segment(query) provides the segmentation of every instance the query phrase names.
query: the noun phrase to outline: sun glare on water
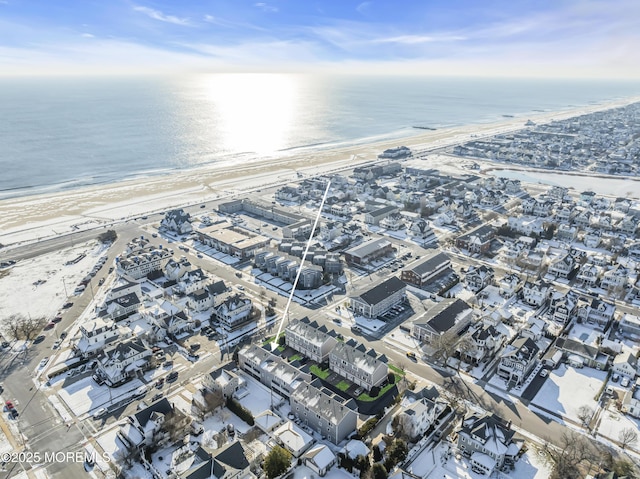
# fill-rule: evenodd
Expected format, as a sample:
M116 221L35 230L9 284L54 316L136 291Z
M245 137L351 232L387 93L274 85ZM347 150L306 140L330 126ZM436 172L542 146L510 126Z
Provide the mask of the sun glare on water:
M283 74L218 74L202 76L200 80L205 105L200 106L213 109L212 116L216 118L218 136L218 148L229 151L254 152L260 154L268 154L286 147L288 138L292 131L298 90L295 76Z

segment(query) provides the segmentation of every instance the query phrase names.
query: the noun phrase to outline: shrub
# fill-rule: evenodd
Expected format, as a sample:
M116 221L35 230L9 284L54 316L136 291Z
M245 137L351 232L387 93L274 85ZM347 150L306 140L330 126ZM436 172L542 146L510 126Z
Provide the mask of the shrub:
M227 399L226 407L244 421L251 426L253 426L255 422L254 423L254 418L251 412L240 404L240 403L231 397Z
M373 417L369 419L357 430L358 434L362 437L366 436L371 430L375 427L379 420L377 417Z

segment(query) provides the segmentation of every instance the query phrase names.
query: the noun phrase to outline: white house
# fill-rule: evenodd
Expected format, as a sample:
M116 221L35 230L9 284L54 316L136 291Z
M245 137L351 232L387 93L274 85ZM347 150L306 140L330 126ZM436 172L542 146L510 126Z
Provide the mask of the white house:
M612 372L617 373L624 376L628 378L633 381L638 373L638 361L636 357L630 352L622 352L615 357L613 361L612 368Z

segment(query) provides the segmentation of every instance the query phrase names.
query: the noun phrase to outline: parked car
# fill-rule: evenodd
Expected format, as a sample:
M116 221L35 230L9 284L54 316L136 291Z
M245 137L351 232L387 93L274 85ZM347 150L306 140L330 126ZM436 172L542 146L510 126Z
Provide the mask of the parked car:
M67 332L63 332L61 333L60 334L60 339L63 340L67 337L68 333Z
M169 360L170 361L166 361L161 365L165 368L171 368L173 365L173 361Z
M54 350L59 348L61 344L62 340L59 339L55 341L52 346L52 350L53 348Z
M46 330L50 330L54 328L56 323L52 321L45 325L43 329Z
M105 280L105 278L101 278L98 283L99 286L102 286L104 284Z
M45 337L44 335L38 335L33 341L34 344L37 344L43 341L44 341Z
M58 323L62 321L62 316L58 315L59 316L54 317L52 320L53 323Z
M6 401L5 402L5 407L7 410L14 409L14 405L13 405L12 401L8 400Z
M69 302L65 303L62 307L63 309L67 309L72 307L73 306L73 302Z
M38 367L41 368L43 368L48 363L49 359L49 357L44 357L40 362Z
M197 351L202 346L198 343L194 343L189 346L191 352Z
M629 378L625 376L626 377L623 377L620 383L621 386L626 388L627 387L629 386L630 382Z
M163 395L159 393L152 397L152 403L158 401L163 398Z
M178 377L178 372L174 371L170 373L169 373L166 378L167 382L174 382Z
M160 378L156 383L155 386L156 388L161 389L163 387L164 383L164 378Z
M107 409L103 407L101 407L94 412L92 416L94 420L98 420L99 419L107 413Z
M541 369L539 373L540 377L547 377L549 373L547 369Z

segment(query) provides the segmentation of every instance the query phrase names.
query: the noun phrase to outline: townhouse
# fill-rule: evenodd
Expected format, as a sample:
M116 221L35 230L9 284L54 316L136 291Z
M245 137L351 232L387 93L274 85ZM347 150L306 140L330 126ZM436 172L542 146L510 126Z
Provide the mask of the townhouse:
M285 332L285 339L288 346L314 361L318 363L322 363L328 361L330 353L337 343L334 330L328 331L324 325L320 326L315 321L311 322L305 317L299 320L293 320L287 326Z
M358 343L353 339L346 342L338 342L334 347L329 354L329 368L346 379L364 388L369 391L374 387L380 386L387 378L388 370L386 356L380 356L372 349L367 351L364 345Z

